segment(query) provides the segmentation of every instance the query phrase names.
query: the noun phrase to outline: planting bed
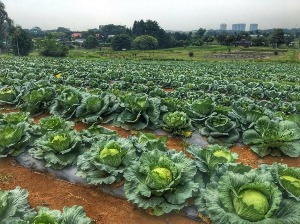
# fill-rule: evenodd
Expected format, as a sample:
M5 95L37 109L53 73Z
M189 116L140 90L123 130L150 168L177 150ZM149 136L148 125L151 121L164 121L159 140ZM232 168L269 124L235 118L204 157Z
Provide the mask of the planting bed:
M7 190L19 186L29 191L29 203L31 207L43 206L61 210L63 206L81 205L91 219L98 223L191 223L212 222L217 224L267 220L272 222L296 224L300 218L300 196L297 188L300 181L300 114L300 66L296 64L255 63L249 62L227 63L204 63L184 62L178 63L106 61L96 62L68 60L20 59L10 60L0 60L2 76L0 80L0 128L2 133L0 143L0 189ZM246 196L250 191L260 199L261 205ZM17 62L23 66L16 67Z

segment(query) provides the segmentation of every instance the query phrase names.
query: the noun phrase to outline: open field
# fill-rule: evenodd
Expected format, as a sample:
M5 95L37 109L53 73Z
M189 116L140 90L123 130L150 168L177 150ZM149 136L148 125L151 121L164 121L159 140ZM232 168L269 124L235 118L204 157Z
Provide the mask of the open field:
M236 192L241 197L245 192L244 187L266 195L267 206L271 205L274 197L279 202L270 217L276 221L288 220L296 224L300 217L299 195L289 186L298 181L300 176L300 66L297 51L284 49L276 56L269 53L270 49L239 49L216 46L209 46L201 48L178 48L166 51L132 52L88 51L74 50L67 59L43 58L33 55L24 58L0 57L0 102L1 106L0 127L4 137L0 136L0 155L7 158L0 158L0 188L12 189L19 185L29 190L29 203L34 207L41 205L61 210L63 205L71 206L75 203L84 206L88 216L100 223L201 223L201 219L206 222L221 223L232 218L239 220L258 219L252 213L251 218L236 214L237 208L231 210L219 204L224 198L216 186L228 187L228 192ZM14 159L33 169L29 171L15 164ZM59 181L55 178L64 176L74 184ZM236 204L237 196L230 193L225 198L234 198L230 203ZM53 196L64 189L59 197L48 197L49 185ZM121 198L116 199L103 193L104 189ZM24 174L25 180L18 176L18 172ZM244 55L256 55L246 60ZM267 53L267 58L255 58ZM35 174L37 166L42 174ZM149 216L148 212L162 217ZM194 57L187 56L192 50ZM220 216L216 214L214 209L218 209ZM45 121L54 118L49 124ZM185 206L192 210L185 211ZM108 214L109 209L115 211Z

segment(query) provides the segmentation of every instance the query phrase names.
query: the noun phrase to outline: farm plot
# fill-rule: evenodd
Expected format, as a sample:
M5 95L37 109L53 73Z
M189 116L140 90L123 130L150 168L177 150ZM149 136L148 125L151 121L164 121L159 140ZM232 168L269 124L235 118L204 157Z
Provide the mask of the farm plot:
M286 64L243 62L158 62L59 60L7 58L0 60L0 103L3 109L0 119L0 130L4 134L0 136L0 157L15 156L18 161L26 156L31 158L30 163L41 170L58 174L72 168L72 175L77 177L76 182L100 187L118 195L112 185L120 188L120 196L125 198L133 205L157 216L180 211L184 215L197 220L210 220L214 223L224 223L237 222L242 223L255 222L260 223L279 222L297 223L300 217L299 190L300 121L299 64ZM63 212L57 219L64 219ZM11 113L7 108L15 110ZM24 219L29 217L18 217Z

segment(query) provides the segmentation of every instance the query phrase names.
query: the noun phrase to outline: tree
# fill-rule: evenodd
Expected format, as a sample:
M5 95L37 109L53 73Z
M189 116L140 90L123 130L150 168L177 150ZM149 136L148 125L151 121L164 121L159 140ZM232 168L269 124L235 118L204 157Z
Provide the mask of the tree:
M0 0L0 48L2 47L4 42L6 43L7 42L7 38L10 27L13 25L13 21L9 18L7 13L5 9L5 5Z
M148 35L143 35L139 36L134 39L132 44L133 48L141 50L152 50L157 48L158 46L158 41L155 37Z
M42 49L40 52L41 55L44 56L59 57L63 57L67 56L68 52L68 47L62 44L57 42L55 39L47 38L43 41L42 45Z
M166 33L159 25L157 21L147 20L145 23L142 19L141 21L135 21L133 25L132 31L132 35L135 37L142 35L147 35L155 37L157 39L159 48L167 48L171 46L172 45L171 42L172 42L171 35Z
M131 49L131 44L132 38L127 34L118 34L120 35L116 35L112 38L111 43L111 45L113 50L119 51L123 49Z
M89 49L95 48L99 46L99 43L95 35L90 35L83 44L83 47Z
M284 33L283 29L274 29L270 36L270 43L275 47L279 47L280 45L285 43L285 40Z
M202 38L206 32L206 29L200 28L196 31L195 36L198 38Z
M24 30L19 26L17 26L11 28L10 33L11 37L10 42L14 54L20 56L27 56L29 53L33 48L33 44L32 39L29 33Z

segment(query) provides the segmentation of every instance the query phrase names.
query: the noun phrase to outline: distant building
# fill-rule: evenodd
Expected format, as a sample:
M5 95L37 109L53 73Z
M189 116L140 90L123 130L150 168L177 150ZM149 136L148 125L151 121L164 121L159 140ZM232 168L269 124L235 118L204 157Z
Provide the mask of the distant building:
M227 30L227 24L226 23L222 23L221 25L220 23L220 30Z
M250 24L250 28L249 31L257 31L258 29L258 24Z
M232 24L232 30L235 31L245 31L246 29L246 24L242 23L238 24Z
M75 39L80 38L82 37L82 33L73 33L72 32L71 37Z

